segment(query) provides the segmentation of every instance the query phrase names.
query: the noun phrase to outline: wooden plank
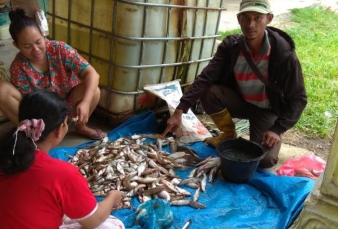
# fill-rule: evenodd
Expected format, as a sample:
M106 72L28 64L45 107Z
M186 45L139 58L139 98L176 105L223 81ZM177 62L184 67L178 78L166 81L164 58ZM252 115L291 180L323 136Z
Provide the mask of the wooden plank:
M36 10L40 9L40 8L37 1L35 0L11 0L12 9L13 8L20 8L25 10L26 17L27 16L33 18L35 18L35 14Z

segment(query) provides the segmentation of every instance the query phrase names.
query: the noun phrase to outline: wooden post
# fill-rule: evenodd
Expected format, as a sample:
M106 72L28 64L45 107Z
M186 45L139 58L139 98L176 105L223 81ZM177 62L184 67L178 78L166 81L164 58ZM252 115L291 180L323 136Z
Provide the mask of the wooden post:
M330 154L328 158L326 168L324 173L320 177L317 181L312 191L309 195L305 201L304 207L295 223L289 228L294 229L301 229L308 228L306 229L324 228L331 229L338 228L338 219L337 215L338 211L338 123L337 123L331 149Z

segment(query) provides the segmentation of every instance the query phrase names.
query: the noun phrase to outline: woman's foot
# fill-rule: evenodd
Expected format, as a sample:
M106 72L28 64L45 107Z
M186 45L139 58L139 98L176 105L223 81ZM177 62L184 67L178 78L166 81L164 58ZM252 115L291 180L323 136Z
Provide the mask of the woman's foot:
M86 125L76 125L75 128L75 132L79 135L85 136L93 140L99 140L105 137L107 135L100 130L96 128L91 128Z

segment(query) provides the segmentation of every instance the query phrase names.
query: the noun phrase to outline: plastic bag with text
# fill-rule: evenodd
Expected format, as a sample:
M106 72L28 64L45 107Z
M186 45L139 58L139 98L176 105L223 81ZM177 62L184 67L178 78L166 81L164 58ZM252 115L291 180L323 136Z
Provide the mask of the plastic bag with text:
M322 172L324 172L326 166L326 162L321 158L315 155L304 155L304 156L296 158L292 158L284 162L280 168L276 171L277 175L282 176L282 175L289 176L299 176L311 178L316 180Z
M210 133L206 128L199 120L191 110L190 108L187 113L182 115L182 125L180 129L176 134L176 135L181 143L186 144L201 141L208 137L213 137ZM183 94L178 80L170 82L145 86L143 89L153 94L166 101L168 105L170 114L172 115L178 105Z

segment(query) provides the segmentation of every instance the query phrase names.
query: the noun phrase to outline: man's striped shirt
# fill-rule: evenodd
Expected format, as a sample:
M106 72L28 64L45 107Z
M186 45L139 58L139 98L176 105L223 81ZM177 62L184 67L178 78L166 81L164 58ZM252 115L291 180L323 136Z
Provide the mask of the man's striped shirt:
M266 92L266 87L263 82L259 80L255 73L254 73L245 59L244 55L241 50L236 63L234 69L235 76L238 88L244 100L257 106L261 108L271 108ZM260 72L261 72L262 76L268 78L268 68L270 52L271 49L268 38L267 31L265 31L265 36L263 45L259 56L253 56L245 42L245 46L250 56Z

